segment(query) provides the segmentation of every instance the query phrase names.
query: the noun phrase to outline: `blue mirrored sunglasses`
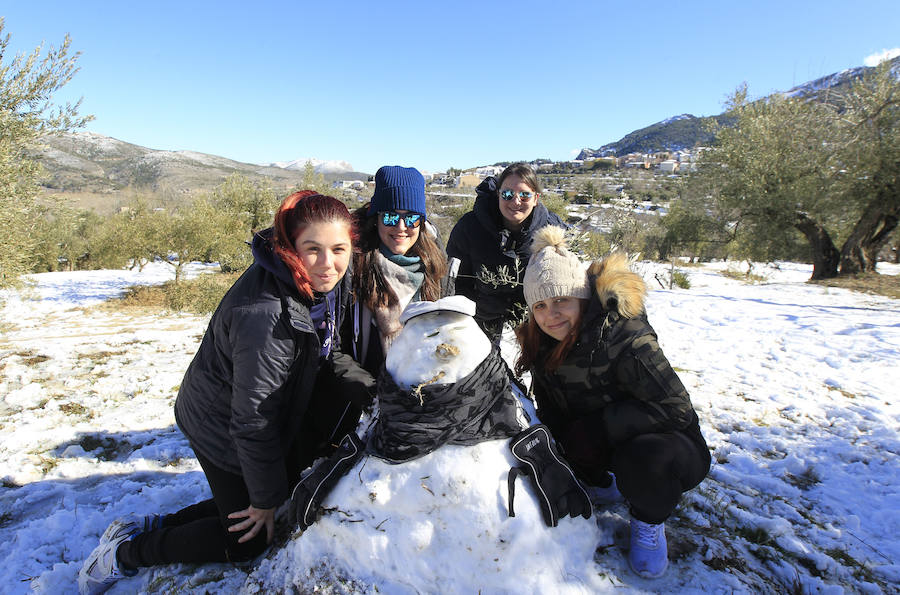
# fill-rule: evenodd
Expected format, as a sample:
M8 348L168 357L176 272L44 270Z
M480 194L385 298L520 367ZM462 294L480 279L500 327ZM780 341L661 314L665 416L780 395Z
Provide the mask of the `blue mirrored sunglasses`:
M529 201L534 195L534 193L529 191L517 192L508 189L500 190L500 197L506 201L510 201L518 195L520 201L525 202Z
M402 214L392 211L380 212L381 220L384 226L392 227L396 226L402 218L406 227L409 228L415 228L419 226L422 220L423 216L417 213L408 213Z

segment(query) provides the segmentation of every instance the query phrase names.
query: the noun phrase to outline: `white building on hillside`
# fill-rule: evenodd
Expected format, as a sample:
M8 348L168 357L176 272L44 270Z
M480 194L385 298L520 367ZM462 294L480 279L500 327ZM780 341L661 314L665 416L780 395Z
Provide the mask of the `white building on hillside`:
M475 175L479 176L482 178L489 176L498 176L503 172L503 168L499 166L483 166L475 169Z
M673 159L669 159L663 161L659 163L658 167L661 172L668 173L676 173L679 168L679 162Z

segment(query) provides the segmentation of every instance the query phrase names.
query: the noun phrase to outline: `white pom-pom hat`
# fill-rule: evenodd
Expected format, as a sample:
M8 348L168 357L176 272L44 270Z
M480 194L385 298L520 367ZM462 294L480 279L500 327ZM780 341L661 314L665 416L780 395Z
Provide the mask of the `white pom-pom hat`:
M565 229L552 225L548 225L535 232L532 248L532 255L524 275L524 295L529 309L537 302L556 297L573 297L583 299L589 299L591 291L585 267L576 255L568 250L565 241Z

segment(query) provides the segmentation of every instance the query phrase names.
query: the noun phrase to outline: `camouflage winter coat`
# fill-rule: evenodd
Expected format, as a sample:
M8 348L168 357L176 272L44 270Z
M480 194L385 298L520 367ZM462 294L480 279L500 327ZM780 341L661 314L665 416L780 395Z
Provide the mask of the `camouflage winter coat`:
M599 442L610 449L636 435L685 429L701 441L698 421L685 388L659 347L656 334L646 318L643 303L645 288L639 277L628 271L623 259L620 269L604 270L597 276L598 264L591 266L590 282L594 290L584 315L578 340L560 367L553 374L536 368L533 374L538 417L558 437L565 436L575 420L588 429ZM629 283L614 283L614 276L630 275ZM546 355L541 353L536 362L546 361Z

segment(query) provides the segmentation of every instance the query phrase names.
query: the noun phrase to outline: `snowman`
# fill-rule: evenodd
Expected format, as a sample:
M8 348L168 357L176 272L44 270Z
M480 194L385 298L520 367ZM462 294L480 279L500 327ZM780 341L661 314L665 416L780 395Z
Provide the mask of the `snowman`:
M368 446L353 433L349 444L339 450L334 465L323 465L293 514L305 532L269 558L249 579L259 591L312 591L322 584L346 585L352 592L427 593L516 592L579 592L607 590L610 586L594 561L597 544L612 545L613 533L582 517L563 519L556 528L548 531L538 499L524 494L516 499L516 516L508 516L508 476L511 467L520 464L510 452L510 439L527 425L521 402L512 389L498 347L493 346L474 321L475 303L461 295L408 305L401 318L404 327L391 346L379 380L376 417L368 433ZM583 584L571 585L571 576L586 577ZM540 572L522 572L524 568L539 568Z
M378 382L378 417L371 437L370 452L390 462L401 462L418 458L445 444L471 445L479 442L517 435L526 423L521 406L510 385L508 370L499 353L474 321L475 303L464 296L454 295L432 302L426 301L414 302L405 309L400 318L403 328L392 344Z

